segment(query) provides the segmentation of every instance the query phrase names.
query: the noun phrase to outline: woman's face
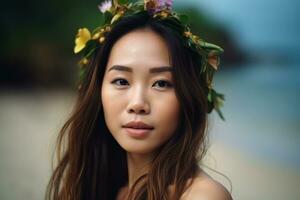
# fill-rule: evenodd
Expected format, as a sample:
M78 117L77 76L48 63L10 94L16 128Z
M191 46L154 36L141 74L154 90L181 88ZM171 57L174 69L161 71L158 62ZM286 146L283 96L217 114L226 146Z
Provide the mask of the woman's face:
M105 73L101 90L101 96L105 120L107 127L120 146L128 152L145 154L153 152L170 138L177 128L179 117L179 103L173 86L172 67L170 63L170 57L167 45L161 37L150 29L138 29L125 35L116 42L111 51ZM139 122L146 123L149 127L139 126ZM134 123L130 125L125 125L131 122Z

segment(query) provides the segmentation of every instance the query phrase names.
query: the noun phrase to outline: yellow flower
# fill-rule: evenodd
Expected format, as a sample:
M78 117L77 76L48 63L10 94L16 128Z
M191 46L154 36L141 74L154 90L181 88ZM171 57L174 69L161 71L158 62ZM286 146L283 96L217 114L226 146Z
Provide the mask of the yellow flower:
M170 13L166 11L162 11L160 14L161 17L163 18L167 18L168 17Z
M84 49L85 46L87 42L91 39L91 35L90 31L86 28L81 28L83 29L79 29L76 37L75 42L74 53L78 53L79 52L83 49Z
M89 62L90 61L86 58L82 58L79 63L80 67L82 68L86 66Z
M187 38L188 37L192 36L192 33L189 31L185 31L184 34Z
M111 27L110 26L106 26L105 31L110 32L111 31Z
M217 96L216 99L216 106L219 108L224 106L224 100Z
M106 37L100 37L99 42L102 43L104 42L105 38Z
M124 12L125 11L121 11L119 12L115 15L113 17L111 20L111 24L112 24L116 21L121 17L123 16Z
M95 40L99 38L100 38L101 34L101 32L99 32L95 34L92 36L93 41L94 40Z
M192 36L193 41L197 42L195 41L199 40L199 37L195 35L192 35Z
M164 11L161 11L153 15L154 18L159 17L163 19L167 18L170 14L171 13L167 10L162 10Z

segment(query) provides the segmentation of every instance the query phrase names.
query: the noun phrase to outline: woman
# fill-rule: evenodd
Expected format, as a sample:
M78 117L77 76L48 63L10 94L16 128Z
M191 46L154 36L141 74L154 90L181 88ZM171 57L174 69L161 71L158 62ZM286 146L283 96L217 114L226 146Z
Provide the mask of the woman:
M190 32L181 22L179 17L171 11L171 1L147 1L130 4L125 1L114 1L111 5L108 1L99 8L106 16L106 21L104 25L95 29L92 34L86 29L80 29L76 41L75 53L83 52L81 74L82 78L77 101L72 115L61 130L58 140L58 165L53 174L48 187L47 199L84 199L88 200L99 199L133 199L137 200L146 199L152 200L185 199L228 200L232 198L225 188L206 174L198 165L206 151L205 140L206 136L207 114L214 108L221 114L219 108L223 96L211 88L212 74L218 65L218 56L222 49L214 45L204 42ZM66 146L62 145L65 139Z

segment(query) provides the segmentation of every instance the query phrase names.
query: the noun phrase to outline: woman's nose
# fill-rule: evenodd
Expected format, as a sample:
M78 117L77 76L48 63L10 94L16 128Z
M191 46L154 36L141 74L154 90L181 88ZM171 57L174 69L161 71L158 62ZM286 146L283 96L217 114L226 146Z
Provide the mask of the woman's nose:
M130 98L129 101L127 109L128 113L143 114L149 114L150 112L150 107L148 101L147 103L147 98L145 95L143 90L141 89L136 89L133 94L128 98Z

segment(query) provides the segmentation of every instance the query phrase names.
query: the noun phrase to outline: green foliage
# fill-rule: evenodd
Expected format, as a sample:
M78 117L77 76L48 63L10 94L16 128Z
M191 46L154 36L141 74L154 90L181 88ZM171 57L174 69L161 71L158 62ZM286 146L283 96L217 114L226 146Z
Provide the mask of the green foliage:
M187 25L189 21L189 17L187 15L183 14L179 14L180 21L184 24Z

